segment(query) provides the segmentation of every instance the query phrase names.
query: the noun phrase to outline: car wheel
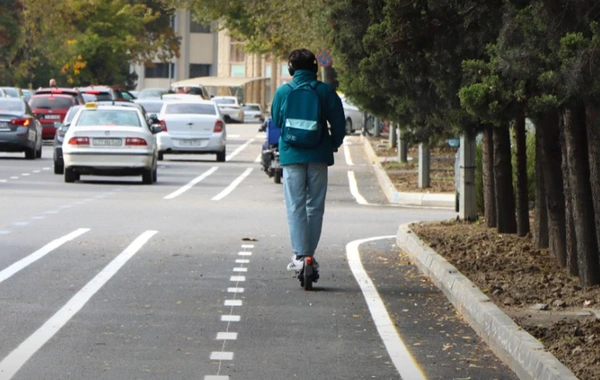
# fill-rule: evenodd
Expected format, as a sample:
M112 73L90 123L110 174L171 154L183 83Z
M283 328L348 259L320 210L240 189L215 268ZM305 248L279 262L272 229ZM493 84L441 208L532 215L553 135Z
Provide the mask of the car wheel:
M216 161L219 162L225 162L226 160L226 150L225 147L222 151L217 153L216 157Z
M228 115L224 115L224 119L225 123L230 123L232 122L232 118Z
M348 118L346 119L345 128L346 134L349 134L353 133L353 127L352 122L350 118Z
M142 174L142 183L145 184L151 184L155 181L152 180L154 179L153 170L151 169L143 169Z
M40 143L40 146L38 150L36 150L36 152L35 157L38 158L42 158L42 146Z
M36 155L36 151L35 148L30 148L32 149L27 149L25 152L25 158L29 160L31 160L35 159Z
M65 168L64 171L64 181L67 183L72 183L78 180L79 180L80 176L79 174L74 172L73 169L69 168Z
M162 152L158 152L158 160L161 161L164 159L164 153Z
M153 168L155 169L152 172L152 179L153 183L156 183L157 181L157 168Z
M59 164L55 162L54 165L54 174L64 174L64 166Z

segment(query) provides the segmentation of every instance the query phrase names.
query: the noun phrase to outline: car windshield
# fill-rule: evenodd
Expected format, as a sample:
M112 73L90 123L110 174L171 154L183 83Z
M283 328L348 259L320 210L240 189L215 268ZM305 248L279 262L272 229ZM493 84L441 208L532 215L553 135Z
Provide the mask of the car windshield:
M12 100L7 98L0 98L0 114L4 114L8 113L13 114L19 114L23 113L23 105L21 101Z
M53 109L67 109L71 107L74 103L72 97L60 96L36 96L31 98L30 103L31 108Z
M247 105L243 107L244 110L253 111L260 111L260 106L256 105Z
M83 109L74 126L78 127L85 126L130 126L141 127L141 125L137 112L134 110L96 109Z
M213 101L218 104L234 104L236 103L234 99L224 98L214 98Z
M18 91L14 88L3 88L7 95L11 97L19 97Z
M214 106L209 104L187 103L176 103L167 105L165 110L165 114L197 114L212 115L216 115L216 111Z
M77 113L83 106L79 105L75 106L72 106L68 111L63 121L63 124L70 124Z

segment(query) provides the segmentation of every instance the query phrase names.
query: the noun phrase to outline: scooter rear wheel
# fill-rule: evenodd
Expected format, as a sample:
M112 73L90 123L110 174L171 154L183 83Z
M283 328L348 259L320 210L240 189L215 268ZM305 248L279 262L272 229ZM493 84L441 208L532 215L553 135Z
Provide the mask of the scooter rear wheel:
M281 174L282 176L281 170L276 169L275 171L274 169L274 181L276 184L280 184L281 182Z
M313 278L313 273L314 271L312 263L312 258L308 258L311 260L310 261L306 258L305 257L304 267L302 273L302 278L301 283L303 283L304 290L312 290Z

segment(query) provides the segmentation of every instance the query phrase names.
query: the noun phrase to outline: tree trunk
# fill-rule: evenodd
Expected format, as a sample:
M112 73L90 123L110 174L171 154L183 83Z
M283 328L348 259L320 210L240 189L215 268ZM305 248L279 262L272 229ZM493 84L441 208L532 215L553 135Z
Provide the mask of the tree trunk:
M564 187L561 166L562 158L560 140L560 135L559 118L558 113L552 113L547 115L538 122L536 131L539 135L543 152L541 156L542 158L543 176L546 193L546 197L548 214L549 248L551 253L557 258L558 264L562 267L566 266L565 214L565 198L563 192Z
M542 143L540 138L540 134L537 131L538 127L536 125L535 140L535 198L534 221L534 240L538 248L548 248L549 244L547 203L546 200L547 195L545 189L543 173Z
M528 189L527 166L526 129L525 124L525 114L521 111L515 120L515 138L516 172L516 176L517 218L517 235L523 237L529 234L530 230Z
M482 151L482 179L484 212L487 228L495 228L496 226L495 186L494 175L493 134L493 126L487 126L483 132Z
M575 276L579 276L578 266L577 243L574 225L571 189L569 183L569 167L566 159L567 155L564 131L560 132L560 139L562 159L562 175L564 180L565 218L565 233L566 255L566 264L569 274Z
M596 237L594 211L592 206L592 193L590 185L590 175L586 137L586 115L584 106L578 106L566 110L564 114L565 122L564 129L567 157L567 163L569 171L569 184L573 213L573 218L576 236L579 276L580 284L585 287L600 284L600 263L598 259L598 248Z
M495 201L497 217L497 229L498 233L516 233L515 200L512 179L512 170L509 127L505 126L494 128L493 136L494 154L494 176L496 201Z
M598 107L594 104L588 104L586 107L586 125L588 149L588 157L590 176L589 175L590 181L592 200L594 208L596 235L597 246L600 248L600 133L598 129L600 126L600 121L598 113Z

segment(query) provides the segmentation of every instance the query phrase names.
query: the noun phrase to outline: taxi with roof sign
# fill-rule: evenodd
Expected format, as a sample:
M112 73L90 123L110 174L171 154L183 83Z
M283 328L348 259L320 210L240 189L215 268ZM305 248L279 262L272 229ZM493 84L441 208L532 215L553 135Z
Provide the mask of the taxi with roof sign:
M64 167L64 182L73 182L79 180L81 175L120 176L128 176L141 175L143 184L151 184L157 181L157 166L158 154L156 138L156 134L163 131L160 126L150 124L138 107L127 107L109 104L87 103L74 117L64 137L62 148Z

